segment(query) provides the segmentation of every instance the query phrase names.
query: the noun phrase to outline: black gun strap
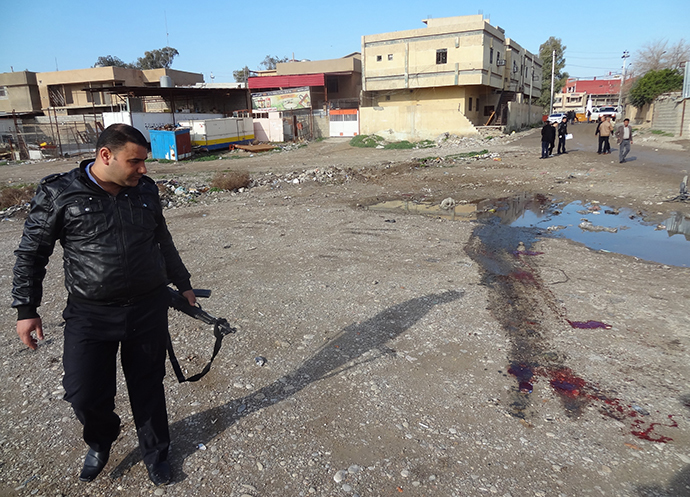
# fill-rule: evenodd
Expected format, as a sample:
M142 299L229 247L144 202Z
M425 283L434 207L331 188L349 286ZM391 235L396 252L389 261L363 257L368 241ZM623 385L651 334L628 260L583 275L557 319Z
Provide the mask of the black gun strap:
M214 360L221 348L224 335L220 328L220 324L227 324L226 319L219 319L214 325L214 335L216 339L212 356L210 360L201 372L188 378L185 378L174 352L170 335L168 334L168 342L167 347L169 359L179 383L188 382L195 382L199 380L208 373Z

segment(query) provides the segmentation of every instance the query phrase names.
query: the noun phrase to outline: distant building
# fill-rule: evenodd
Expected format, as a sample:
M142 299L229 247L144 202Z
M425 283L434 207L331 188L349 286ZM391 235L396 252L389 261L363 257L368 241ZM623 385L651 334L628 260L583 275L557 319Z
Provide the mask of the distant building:
M361 54L356 52L337 59L332 59L313 61L293 61L277 64L275 70L257 72L257 76L248 78L247 86L254 93L258 91L264 92L268 91L304 87L310 87L311 100L313 108L358 108L361 88Z
M36 78L36 73L28 71L23 71L19 72L0 73L0 116L6 114L10 115L14 112L19 115L26 114L32 114L41 111L39 90Z
M291 61L277 64L276 69L267 71L258 71L256 76L248 77L247 84L252 93L255 134L258 139L264 141L279 141L306 138L310 139L327 136L353 136L359 133L359 109L362 80L361 54L356 52L338 59Z
M561 93L554 95L554 112L567 112L571 110L581 113L585 112L588 100L591 98L593 107L610 106L614 106L618 104L620 92L621 79L597 79L596 77L592 79L568 79L561 92Z
M103 128L103 113L126 109L129 113L150 108L163 112L172 106L160 96L151 96L149 100L125 97L111 89L150 90L162 89L175 90L174 86L192 86L203 81L203 74L167 69L142 70L116 67L99 67L85 69L36 73L27 71L0 74L0 144L19 149L19 159L35 158L49 154L66 155L93 149L99 133ZM225 93L218 95L210 90L197 90L197 94L211 95L215 100L205 99L202 103L209 107L226 103L227 99ZM182 111L199 103L184 92L177 101L177 109ZM240 108L246 108L248 100L244 92L234 100L239 100Z
M516 129L540 120L541 108L531 103L541 95L542 63L540 59L506 36L503 29L493 26L480 15L425 20L426 28L362 36L363 92L361 114L362 134L377 134L398 139L432 139L445 132L462 135L477 133L476 126L493 125Z
M66 115L83 114L93 114L111 110L112 105L117 105L112 100L110 94L103 92L89 92L84 89L119 86L146 87L160 87L162 79L165 86L189 86L199 83L203 83L203 75L201 74L162 68L158 69L144 70L115 67L98 67L96 68L36 73L36 78L40 93L41 107L44 111L50 110L58 114Z

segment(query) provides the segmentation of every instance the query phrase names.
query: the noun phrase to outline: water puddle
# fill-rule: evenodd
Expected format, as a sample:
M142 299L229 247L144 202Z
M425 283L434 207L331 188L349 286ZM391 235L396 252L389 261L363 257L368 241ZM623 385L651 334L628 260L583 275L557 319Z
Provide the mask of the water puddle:
M455 205L445 208L438 203L416 202L408 200L391 200L368 206L369 210L383 211L394 213L407 213L429 215L440 217L452 220L477 220L478 204L470 203Z
M473 203L456 204L448 201L444 204L406 200L391 200L368 206L370 210L382 211L392 213L406 213L428 215L451 220L486 221L496 217L500 222L514 227L537 228L540 235L566 238L581 243L594 250L623 254L658 263L684 267L690 266L690 250L687 244L690 239L690 217L680 212L674 212L662 222L648 222L631 209L610 207L593 202L589 203L578 201L566 204L552 201L548 196L523 194L500 200L484 200Z
M665 264L686 267L690 266L690 248L687 243L690 239L690 218L679 212L674 212L660 224L644 221L636 212L626 208L618 209L595 203L585 203L577 201L567 204L550 204L542 210L526 209L521 214L510 221L511 226L541 228L552 236L563 237L581 243L594 250L613 252Z

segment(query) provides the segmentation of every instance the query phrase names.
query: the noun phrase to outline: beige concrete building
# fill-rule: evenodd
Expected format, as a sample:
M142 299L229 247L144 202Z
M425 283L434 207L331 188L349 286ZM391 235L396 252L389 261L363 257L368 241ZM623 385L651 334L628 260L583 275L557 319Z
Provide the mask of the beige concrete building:
M530 103L541 95L542 63L540 59L506 36L503 29L493 26L480 15L425 20L426 28L365 36L362 37L363 81L362 85L361 132L397 139L432 139L445 132L461 135L477 134L476 126L495 125L515 129L540 120L542 109Z
M36 78L36 73L25 71L20 72L0 73L0 115L16 113L21 114L33 113L41 111L39 91Z
M116 86L156 87L161 85L161 78L165 76L169 77L173 86L189 86L204 82L202 74L166 69L158 69L144 70L115 67L99 67L84 69L36 73L36 79L40 94L40 108L44 110L54 109L57 114L67 115L87 113L98 113L111 110L112 105L117 104L111 100L111 95L106 92L86 92L84 88L106 88Z

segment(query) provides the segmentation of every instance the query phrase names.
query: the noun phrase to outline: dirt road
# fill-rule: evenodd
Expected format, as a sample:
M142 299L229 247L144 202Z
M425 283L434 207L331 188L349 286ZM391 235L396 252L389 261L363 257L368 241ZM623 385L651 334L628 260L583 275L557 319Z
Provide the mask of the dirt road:
M491 216L497 199L522 194L548 204L552 197L624 207L662 217L673 210L688 213L687 205L662 201L677 194L686 152L634 144L631 163L619 164L616 157L593 154L593 127L574 125L571 153L538 161L538 130L491 140L467 140L423 150L352 149L345 140L328 140L277 154L185 164L150 164L150 175L190 185L205 184L216 170L246 169L260 185L241 193L215 193L166 211L167 220L196 287L214 289L204 308L238 326L238 333L227 338L210 374L199 383L177 385L171 372L165 379L174 444L171 454L176 483L164 489L153 489L141 463L122 378L116 403L124 425L105 472L92 485L77 482L85 450L78 422L61 396L62 310L65 298L58 247L49 268L42 312L47 338L35 353L24 348L14 333L15 313L6 305L3 316L1 375L6 384L0 395L0 495L89 496L135 495L262 496L429 496L682 496L690 494L690 334L688 269L588 249L567 240L546 237L543 230L513 227ZM213 341L209 328L171 311L171 332L179 359L190 374L200 370L210 355ZM394 199L437 202L450 197L458 203L489 199L484 213L466 221L365 208L372 203ZM9 296L14 249L21 235L21 219L0 222L0 289ZM26 182L75 165L69 162L0 167L0 181ZM484 148L493 154L479 160L458 155ZM256 365L256 356L267 358L264 366Z

